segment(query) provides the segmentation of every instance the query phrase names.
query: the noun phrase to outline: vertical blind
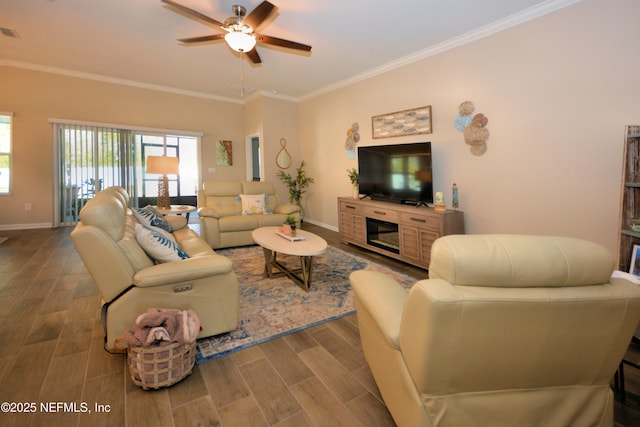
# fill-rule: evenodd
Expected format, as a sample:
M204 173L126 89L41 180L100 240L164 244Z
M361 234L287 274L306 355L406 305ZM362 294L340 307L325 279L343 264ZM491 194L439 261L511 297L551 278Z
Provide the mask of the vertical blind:
M130 196L135 200L136 151L131 130L85 125L54 123L54 139L58 168L58 175L56 180L58 193L58 225L74 225L79 219L79 213L85 203L101 190L114 185L124 187Z

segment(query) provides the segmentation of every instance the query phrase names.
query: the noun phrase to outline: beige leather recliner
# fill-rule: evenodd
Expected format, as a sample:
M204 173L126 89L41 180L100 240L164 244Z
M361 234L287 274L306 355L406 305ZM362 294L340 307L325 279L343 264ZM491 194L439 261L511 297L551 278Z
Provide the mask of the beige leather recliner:
M605 247L579 239L543 236L497 235L451 235L436 240L432 248L429 279L419 281L408 291L388 276L378 272L362 270L352 273L351 282L356 295L357 313L363 351L388 409L399 426L612 426L614 400L609 384L640 321L640 287L622 279L611 278L615 259Z
M105 344L106 350L115 350L114 341L134 326L136 317L150 308L160 308L193 309L199 316L202 329L197 338L210 336L230 331L237 328L239 321L239 287L229 259L214 252L207 243L187 226L184 217L167 217L174 228L173 235L177 243L191 258L156 265L137 242L135 232L135 225L138 221L128 208L129 197L123 188L111 187L99 193L85 205L80 213L80 221L71 234L72 241L99 291L103 300L102 319L106 333Z
M281 204L277 193L272 183L251 181L241 182L207 181L198 192L198 214L201 219L202 226L201 231L202 236L213 249L217 249L255 244L252 237L252 231L259 227L274 226L281 226L287 216L293 216L299 225L300 219L300 207L293 204ZM242 215L242 204L239 198L240 194L255 195L265 194L266 214Z

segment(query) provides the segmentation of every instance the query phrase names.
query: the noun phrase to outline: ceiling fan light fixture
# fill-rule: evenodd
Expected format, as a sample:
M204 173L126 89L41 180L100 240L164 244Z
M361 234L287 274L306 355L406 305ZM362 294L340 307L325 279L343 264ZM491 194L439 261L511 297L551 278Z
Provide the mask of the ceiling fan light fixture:
M311 46L262 34L255 34L253 30L265 25L278 8L267 0L264 0L248 14L245 7L238 5L232 5L233 16L222 22L182 5L175 0L161 0L179 13L228 33L224 35L220 34L209 35L201 37L194 37L179 39L177 40L186 45L217 41L224 38L228 46L235 51L245 53L248 60L254 64L258 64L262 62L256 48L256 42L266 45L271 45L304 52L311 52Z
M228 45L234 50L238 52L248 52L252 50L256 44L256 39L252 34L248 34L243 32L233 31L225 34L224 38Z

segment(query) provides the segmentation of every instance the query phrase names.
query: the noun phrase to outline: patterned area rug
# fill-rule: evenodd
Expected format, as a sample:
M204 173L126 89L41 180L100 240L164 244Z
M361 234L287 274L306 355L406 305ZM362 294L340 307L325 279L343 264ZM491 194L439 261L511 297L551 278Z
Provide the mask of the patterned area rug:
M197 364L291 333L354 313L355 309L355 299L349 283L350 272L363 269L376 270L392 276L408 289L417 279L330 246L325 254L314 258L313 275L309 292L306 292L288 278L284 277L269 279L264 276L264 257L262 247L252 246L219 250L215 252L229 257L233 261L234 269L240 283L240 327L232 332L198 340ZM279 255L278 260L287 264L299 265L299 258Z

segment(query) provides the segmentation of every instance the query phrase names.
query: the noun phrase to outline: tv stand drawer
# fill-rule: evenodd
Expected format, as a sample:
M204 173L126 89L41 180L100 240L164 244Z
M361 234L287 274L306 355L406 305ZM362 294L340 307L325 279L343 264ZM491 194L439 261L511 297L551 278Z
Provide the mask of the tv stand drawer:
M422 227L434 229L439 229L440 221L438 217L427 215L422 215L414 213L406 212L400 212L400 221L404 224L410 225L422 228Z
M377 206L365 206L364 211L365 216L368 217L393 222L398 220L398 211L393 209L389 209Z
M363 213L363 206L362 204L358 202L346 201L340 201L340 211L342 212L346 212L354 214L358 214L362 215Z

